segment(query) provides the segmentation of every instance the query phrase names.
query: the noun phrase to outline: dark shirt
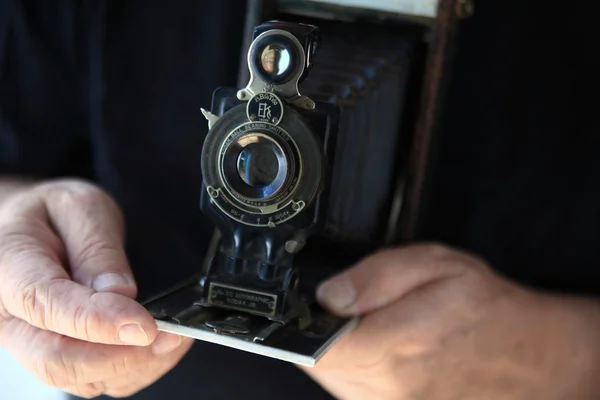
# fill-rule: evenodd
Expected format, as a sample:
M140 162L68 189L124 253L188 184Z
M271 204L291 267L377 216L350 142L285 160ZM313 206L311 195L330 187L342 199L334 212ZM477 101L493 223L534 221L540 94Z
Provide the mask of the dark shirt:
M199 211L198 203L201 180L199 156L207 125L198 109L209 106L213 89L222 85L235 86L239 64L245 0L160 2L156 1L24 1L0 0L0 174L30 175L41 179L60 176L80 176L93 180L113 195L125 212L128 229L127 252L144 296L197 273L213 227ZM600 123L596 115L599 65L588 55L594 50L595 22L585 0L571 1L566 11L541 1L498 1L477 2L477 16L463 24L458 57L440 134L427 203L419 229L419 239L438 240L481 254L500 272L522 283L539 287L597 294L600 290L600 273L595 242L600 235ZM183 361L160 381L132 398L148 400L171 397L217 399L325 399L330 397L293 365L198 341Z

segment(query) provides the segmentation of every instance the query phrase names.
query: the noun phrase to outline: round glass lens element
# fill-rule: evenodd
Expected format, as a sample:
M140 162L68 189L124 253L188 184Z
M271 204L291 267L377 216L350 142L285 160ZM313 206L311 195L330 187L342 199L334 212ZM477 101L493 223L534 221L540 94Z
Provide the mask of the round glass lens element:
M221 170L224 183L234 196L239 196L246 199L266 201L279 193L285 186L290 171L286 152L276 139L264 133L258 132L249 132L234 139L222 155Z
M280 76L286 73L291 67L291 55L289 50L284 45L275 43L274 44L270 44L264 47L260 57L261 65L264 72L271 76Z
M279 173L279 163L277 153L278 150L273 142L260 142L249 145L242 150L239 156L237 165L240 178L249 186L257 188L264 188L272 184L276 179Z

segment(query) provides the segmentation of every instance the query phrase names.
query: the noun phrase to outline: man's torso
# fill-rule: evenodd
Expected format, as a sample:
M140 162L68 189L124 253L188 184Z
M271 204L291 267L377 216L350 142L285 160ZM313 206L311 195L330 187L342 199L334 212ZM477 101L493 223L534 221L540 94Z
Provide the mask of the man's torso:
M235 84L239 61L245 1L210 2L73 2L2 2L0 18L0 173L28 174L43 178L67 175L87 176L109 191L123 207L127 219L129 256L144 296L196 273L213 229L197 208L201 179L199 156L207 125L198 109L209 105L214 87ZM586 39L585 32L558 31L551 15L535 21L537 5L498 1L478 5L478 16L465 24L455 77L442 130L440 151L435 160L431 197L420 231L421 239L437 239L478 252L503 273L530 284L577 291L598 291L600 283L594 244L600 230L598 177L600 170L598 123L591 104L580 99L587 92L598 92L598 79L588 80L593 71L575 39ZM151 388L133 398L156 399L169 395L212 399L329 398L319 387L292 365L199 342L179 366ZM578 71L577 63L590 70Z

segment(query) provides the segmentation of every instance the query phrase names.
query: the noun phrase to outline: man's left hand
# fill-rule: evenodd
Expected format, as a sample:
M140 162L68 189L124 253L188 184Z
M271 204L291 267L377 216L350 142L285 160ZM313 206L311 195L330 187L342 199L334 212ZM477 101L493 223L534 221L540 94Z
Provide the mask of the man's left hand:
M438 245L416 245L381 252L365 259L352 268L324 283L317 292L321 303L336 314L344 316L362 316L359 326L344 338L313 368L304 370L337 398L347 400L470 400L597 399L600 392L600 301L547 294L521 287L496 274L481 260L471 255Z

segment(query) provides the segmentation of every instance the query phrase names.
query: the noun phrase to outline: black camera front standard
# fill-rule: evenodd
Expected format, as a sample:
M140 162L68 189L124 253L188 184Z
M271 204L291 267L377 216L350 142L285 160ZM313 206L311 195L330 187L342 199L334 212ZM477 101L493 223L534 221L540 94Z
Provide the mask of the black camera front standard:
M302 94L300 88L311 71L320 43L320 29L311 25L273 21L256 27L248 54L249 82L241 91L224 88L215 90L211 111L202 110L210 126L202 151L201 165L203 176L200 208L215 224L218 233L201 275L188 284L145 303L163 330L309 366L313 365L342 334L352 328L357 321L335 317L321 308L314 298L314 286L302 285L303 275L294 260L311 238L325 230L340 115L340 108L328 102L318 102Z
M220 88L214 91L210 110L201 109L209 124L201 155L202 180L200 209L214 224L216 233L197 276L143 303L152 314L162 330L312 367L343 334L354 327L358 319L340 319L323 310L315 299L315 288L319 282L380 248L397 244L400 215L403 211L408 177L413 173L407 162L420 96L424 55L423 30L410 24L327 20L302 18L316 25L271 21L249 29L249 45L243 65L240 88ZM293 16L279 15L281 19L296 20Z

